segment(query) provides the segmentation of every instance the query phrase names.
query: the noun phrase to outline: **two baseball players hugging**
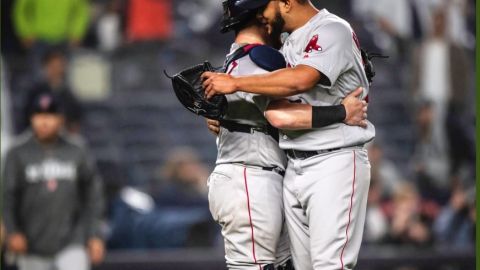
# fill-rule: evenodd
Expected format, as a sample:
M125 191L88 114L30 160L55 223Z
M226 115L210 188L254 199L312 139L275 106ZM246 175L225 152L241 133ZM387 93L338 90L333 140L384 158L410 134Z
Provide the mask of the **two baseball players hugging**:
M202 76L206 97L225 94L228 101L228 111L221 121L208 121L210 129L218 134L218 156L215 168L208 181L211 216L221 225L225 244L226 261L229 269L265 269L330 270L351 269L355 267L362 239L370 177L370 166L365 145L375 137L375 129L367 119L366 99L369 89L369 79L365 72L359 43L350 25L344 20L324 9L318 11L309 0L228 0L223 3L225 12L221 32L235 31L236 37L226 61L225 73L204 72ZM290 33L281 46L280 34L284 32Z

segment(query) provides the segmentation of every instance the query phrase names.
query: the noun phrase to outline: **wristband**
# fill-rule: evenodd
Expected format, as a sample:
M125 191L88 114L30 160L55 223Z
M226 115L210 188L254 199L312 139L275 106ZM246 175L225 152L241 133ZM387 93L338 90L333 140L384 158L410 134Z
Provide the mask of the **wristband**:
M344 121L346 117L346 110L343 104L332 106L312 106L312 128L320 128L336 123L340 123Z

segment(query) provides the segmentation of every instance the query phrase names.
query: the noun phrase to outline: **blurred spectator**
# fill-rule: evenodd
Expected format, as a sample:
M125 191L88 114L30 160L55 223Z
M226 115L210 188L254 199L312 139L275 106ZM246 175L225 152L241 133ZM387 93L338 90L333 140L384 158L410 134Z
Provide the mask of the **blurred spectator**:
M451 187L451 183L449 174L450 170L450 165L447 153L444 144L440 144L435 139L433 131L433 123L436 112L432 103L426 101L421 103L417 111L416 117L417 131L414 154L411 160L415 176L421 193L425 198L434 199L441 202L448 196L448 191Z
M468 68L465 53L460 47L454 45L447 36L447 10L444 6L440 6L433 13L432 33L424 40L416 53L414 67L415 76L414 87L416 97L425 99L434 103L438 115L444 120L449 99L453 98L456 103L464 104L466 101L466 94L468 87Z
M380 178L372 178L370 184L368 196L368 204L365 225L364 241L367 243L380 243L384 241L387 236L389 232L389 226L388 219L382 208L382 187L380 182Z
M476 157L475 138L475 118L474 114L464 107L457 106L451 101L449 108L447 119L447 131L450 153L451 174L456 182L458 182L466 180L468 182L463 184L468 185L475 181L475 161Z
M190 38L196 34L209 34L205 31L207 31L212 28L218 32L216 25L218 21L219 16L221 16L222 9L217 0L194 0L196 1L186 0L188 1L183 0L178 2L177 11L181 18L176 24L179 25L179 33L176 34L185 38Z
M455 248L470 248L474 246L475 242L475 229L476 219L475 196L475 190L474 188L467 191L457 187L453 192L449 203L441 212L434 224L434 233L438 244L442 246L449 246Z
M469 124L467 119L470 119L467 105L469 84L468 70L469 66L463 48L455 45L448 36L447 29L448 22L447 17L448 11L452 8L451 5L439 5L433 12L432 31L428 38L423 41L414 58L414 93L417 100L425 100L430 102L433 112L430 127L431 145L438 151L435 155L444 158L448 158L450 152L454 163L453 172L457 171L462 160L468 159L472 156L470 149L474 146L472 140L468 138ZM444 165L442 170L437 174L443 174L446 179L450 172L444 172L449 167Z
M431 38L425 42L419 53L418 64L420 68L417 76L421 78L418 84L420 95L432 100L438 113L435 122L437 136L443 140L436 143L447 145L450 154L451 174L457 178L463 169L470 170L472 175L475 156L474 119L470 99L471 95L469 91L471 82L469 70L470 65L464 46L467 46L467 32L465 24L466 0L451 0L434 10L434 31ZM420 61L424 62L422 66Z
M31 112L27 111L32 107L32 103L35 97L40 93L54 93L59 99L64 109L65 119L65 126L68 132L72 134L77 134L80 132L83 113L83 109L80 103L71 91L66 82L66 76L68 61L64 54L61 50L52 49L47 53L44 56L42 60L42 77L41 81L34 85L27 94L25 116L25 123L24 127L28 127L29 117Z
M101 263L104 255L104 246L100 229L103 207L102 183L97 175L94 164L87 154L85 149L77 145L61 133L63 119L61 105L53 94L39 94L33 104L31 121L33 133L27 132L8 153L4 173L4 220L7 231L7 246L9 251L18 255L18 265L20 270L48 270L52 269L65 270L89 270L89 261L86 248L93 264Z
M119 46L120 46L123 40L123 31L125 0L110 0L106 5L104 12L100 16L96 24L96 30L97 38L99 42L99 48L104 51L111 51L115 50Z
M28 48L45 43L51 45L56 45L66 43L72 46L76 46L80 44L87 28L89 15L89 6L87 0L66 0L62 1L50 0L16 0L14 12L15 22L17 33L22 40L24 46Z
M403 180L397 168L393 162L384 157L383 149L382 148L377 141L370 145L368 152L369 158L371 165L371 181L378 183L376 188L379 189L380 194L379 195L380 197L391 196L394 192L402 182Z
M186 147L174 148L167 156L166 162L161 168L157 182L151 183L155 186L147 193L131 187L127 187L122 190L118 199L114 201L112 216L112 232L108 242L110 247L114 249L125 248L148 249L158 249L188 247L211 247L218 234L218 227L211 218L208 205L206 183L208 176L208 170L200 161L198 155L193 149ZM154 193L151 197L149 193Z
M393 199L392 204L388 210L390 214L390 230L389 241L396 244L423 246L427 246L431 244L432 238L432 233L430 228L432 220L436 216L438 209L436 205L429 202L422 201L420 195L413 185L405 183L395 192Z
M127 24L127 40L131 42L139 41L160 40L165 40L171 38L173 32L172 9L172 0L130 0L128 5L127 14L128 19Z
M99 48L104 51L113 51L120 46L123 40L122 19L123 19L122 12L124 8L124 1L120 0L112 0L107 3L105 10L98 20L97 23L97 36L99 43Z
M200 162L198 155L193 149L187 148L176 148L168 156L164 165L161 171L163 181L160 185L159 190L154 196L157 203L161 206L175 205L178 206L199 206L209 204L206 197L207 191L208 168Z
M76 47L80 45L87 29L89 21L89 5L88 0L16 0L14 10L14 22L16 31L24 47L31 50L34 68L40 67L40 59L44 54L52 46Z
M429 13L428 6L431 0L378 0L374 1L366 0L352 0L352 6L353 12L367 23L374 23L369 28L374 36L377 46L385 50L390 54L398 53L401 57L400 59L408 59L408 54L412 41L419 41L429 29Z
M475 45L475 36L469 32L467 25L467 16L470 8L475 8L470 6L467 0L444 0L447 14L446 14L448 22L447 27L448 36L452 43L460 47L464 47L474 49Z

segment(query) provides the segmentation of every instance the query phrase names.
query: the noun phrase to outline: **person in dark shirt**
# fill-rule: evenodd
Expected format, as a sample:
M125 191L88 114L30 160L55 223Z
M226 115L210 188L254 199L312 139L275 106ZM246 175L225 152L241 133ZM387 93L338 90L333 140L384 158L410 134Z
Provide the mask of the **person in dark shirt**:
M84 146L75 143L61 132L63 124L62 108L57 96L50 93L41 93L34 98L31 119L32 132L26 132L7 154L3 177L4 183L4 212L3 218L7 232L7 243L8 251L18 255L18 265L20 270L88 270L90 262L94 264L101 262L105 251L100 228L104 205L102 191L102 183L97 173L93 162Z
M28 126L31 110L35 97L42 93L51 93L58 96L64 110L65 124L65 129L70 133L77 134L80 132L82 117L83 119L83 109L81 104L66 83L66 76L68 61L63 51L57 48L54 48L47 52L42 59L42 79L33 86L28 92L26 98L26 108L25 113L24 128Z

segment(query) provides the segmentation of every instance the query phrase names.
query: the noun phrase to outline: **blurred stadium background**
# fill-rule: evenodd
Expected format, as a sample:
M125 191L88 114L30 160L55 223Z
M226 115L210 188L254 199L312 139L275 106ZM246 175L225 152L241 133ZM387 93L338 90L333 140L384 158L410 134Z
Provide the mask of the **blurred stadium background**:
M95 269L224 269L222 240L217 227L211 220L206 195L206 180L216 158L215 138L207 130L204 120L193 116L179 105L163 72L167 70L171 73L207 59L220 66L234 37L220 34L221 0L67 0L3 0L1 4L2 154L17 136L27 128L26 106L32 93L46 87L59 92L67 104L67 130L75 136L83 137L91 148L104 181L108 208L104 218L108 252L104 263ZM322 0L314 3L347 19L355 29L363 47L372 52L381 52L390 56L388 60L376 60L377 75L371 89L369 118L377 126L377 138L370 148L372 175L366 229L358 269L467 270L474 268L475 221L475 65L475 0Z

